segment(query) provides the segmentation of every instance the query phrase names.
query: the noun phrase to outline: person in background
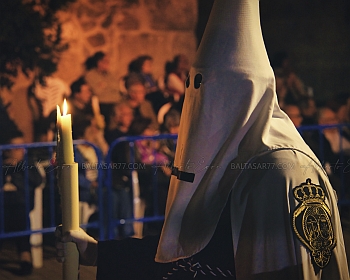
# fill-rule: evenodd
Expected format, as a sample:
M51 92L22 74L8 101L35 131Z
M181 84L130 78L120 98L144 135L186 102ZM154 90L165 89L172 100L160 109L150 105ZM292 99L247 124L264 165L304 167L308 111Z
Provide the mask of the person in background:
M104 130L100 128L100 127L95 118L91 118L93 119L90 119L90 124L86 129L85 133L84 134L84 140L85 140L93 144L98 148L101 150L103 156L106 156L108 152L109 148L109 146L104 136ZM73 132L73 137L77 137L76 136Z
M163 133L178 134L180 122L181 114L181 112L175 108L171 108L165 115L163 120L161 132Z
M348 116L347 111L348 99L350 99L350 93L346 92L341 92L336 94L335 94L326 102L326 106L333 110L336 113L339 123L344 123L348 122Z
M340 183L338 177L334 175L330 167L335 164L337 160L337 156L332 150L329 141L325 137L323 133L319 134L318 130L302 130L301 134L305 142L309 145L313 152L317 155L319 159L322 159L322 163L327 173L334 188L336 188L339 192L339 187ZM286 104L283 109L283 110L288 116L294 125L298 129L303 125L304 121L300 108L295 104ZM319 124L323 124L322 120ZM316 120L317 123L317 117Z
M285 78L287 89L290 93L293 99L298 102L303 98L308 96L311 97L313 96L312 88L304 86L304 83L296 73L293 68L289 54L285 51L277 51L273 56L271 61L271 65L275 72L280 70Z
M339 124L347 124L347 126L342 127L342 135L350 141L350 126L349 128L350 120L350 93L348 92L341 92L337 94L327 102L327 106L333 110L336 114Z
M97 180L98 176L98 169L93 167L98 163L98 159L96 153L94 149L91 145L87 144L79 144L74 147L74 152L75 162L78 163L79 194L79 206L80 210L79 215L81 224L85 224L89 222L89 219L92 214L96 212L97 208L97 190L98 184ZM91 131L93 125L90 120L87 119L85 122L81 123L79 127L75 130L75 138L82 140L89 140Z
M151 102L155 113L157 114L160 108L168 101L165 97L162 89L158 86L158 82L154 78L152 72L153 62L153 58L148 55L142 55L130 62L129 67L129 74L134 73L140 74L143 78L145 82L146 92L146 99ZM127 77L124 78L127 79Z
M153 77L152 71L153 67L153 59L151 56L147 55L142 55L131 61L128 68L129 68L129 73L139 73L145 80L145 85L147 94L148 93L154 92L159 90L159 88L157 84L157 82Z
M151 120L151 125L155 130L159 130L159 125L154 111L152 105L146 98L146 88L144 83L144 79L138 74L134 73L129 75L126 81L126 86L128 95L127 100L130 107L134 110L134 114L135 118L147 118Z
M98 113L98 109L94 109L97 105L91 100L94 100L89 86L83 77L82 77L75 81L71 85L71 96L68 101L68 111L72 116L72 125L73 139L78 139L79 135L76 134L76 130L78 131L80 130L80 126L85 125L88 120L91 124L87 129L84 139L96 145L101 150L104 155L108 152L108 145L104 138L104 130L105 126L104 117Z
M42 82L36 81L28 88L28 95L29 105L34 121L34 141L42 142L49 141L53 141L54 137L54 132L56 120L56 106L58 105L62 106L64 98L69 98L71 91L68 84L60 78L54 77L45 77Z
M291 120L296 128L300 127L302 123L303 119L301 112L299 108L296 104L286 104L283 108L283 110L288 116Z
M339 128L335 127L330 127L332 128L327 128L323 130L323 133L326 138L329 142L331 146L332 151L337 154L339 154L341 149L345 154L350 156L350 141L346 139L343 135L340 134ZM340 124L336 113L331 109L327 107L324 107L319 109L318 116L318 124L321 125L336 125Z
M187 57L183 54L179 54L174 57L173 61L166 63L165 70L166 74L165 75L165 87L164 92L168 97L169 101L162 106L159 110L157 117L158 123L162 123L165 114L173 107L178 107L181 112L184 99L185 87L185 82L188 75L189 67L189 62Z
M330 151L326 153L332 153L334 160L329 163L329 168L331 173L338 177L342 182L345 187L344 192L347 193L350 191L348 187L350 183L350 173L346 169L349 162L350 164L350 140L346 138L342 132L342 128L337 127L324 128L322 132L325 142L329 142L324 145L330 147ZM321 107L318 112L318 125L336 125L340 124L337 114L331 108L327 107ZM339 193L339 187L334 183L334 187Z
M122 136L128 135L127 134L127 133L132 122L134 118L134 112L128 102L124 101L121 102L114 105L110 119L110 122L108 127L106 127L105 132L105 138L109 145L116 139Z
M170 165L170 161L167 155L162 150L162 143L163 142L145 139L135 141L135 157L137 162L144 164L145 168L138 170L138 174L140 190L140 196L144 204L146 217L156 215L165 215L165 206L171 172ZM146 118L135 118L130 127L128 135L137 136L155 136L158 132L153 128L151 120ZM159 234L163 222L158 223L152 223L151 225L145 224L143 231L143 235L153 234ZM156 190L157 200L154 200ZM155 186L158 188L155 190Z
M127 101L122 101L114 105L110 119L109 125L105 131L105 138L111 149L111 161L119 166L125 165L130 162L129 151L129 146L127 142L121 142L112 147L113 142L120 137L127 136L131 124L134 118L134 110L132 109ZM122 168L112 169L112 214L114 219L129 219L133 218L132 189L132 178L130 170ZM134 230L131 223L125 223L125 224L117 226L114 231L116 238L125 238L134 234Z
M288 97L288 90L286 82L286 78L285 78L284 74L281 69L278 69L274 71L276 84L276 91L279 107L283 110L284 107L286 102L286 98Z
M56 130L56 105L62 106L64 99L70 97L71 90L68 84L63 80L57 77L48 76L50 77L44 77L42 81L36 80L28 87L27 95L28 103L32 118L34 135L33 140L35 142L49 142L55 140ZM39 147L34 149L29 149L28 152L35 162L37 161L47 167L49 165L49 161L52 155L50 155L46 147Z
M302 125L316 125L317 123L317 107L315 99L312 97L304 97L306 98L302 98L298 103L303 119Z
M321 135L318 130L302 130L301 133L304 140L310 147L314 153L318 156L319 159L322 159L322 164L326 171L329 177L331 183L335 190L339 193L340 191L341 182L339 174L339 170L335 170L334 167L339 159L339 157L332 150L330 143L321 131ZM298 130L303 123L303 117L299 108L296 104L286 104L283 110L288 116L291 120L294 125ZM323 120L319 118L319 125L324 124Z
M29 213L27 213L27 208L30 212L34 207L34 189L41 184L42 178L35 165L29 158L27 163L24 160L24 149L20 148L15 148L4 151L3 156L3 166L2 170L3 182L1 182L1 190L4 195L4 204L0 205L4 210L4 228L5 232L13 232L26 230L28 224L30 230L30 224ZM9 144L23 144L24 142L22 133L14 122L8 115L6 109L0 103L0 145ZM16 274L23 276L31 274L33 269L31 255L30 235L26 235L12 238L16 245L17 252L19 257L19 268L12 271ZM26 186L26 179L25 169L28 173L28 181ZM29 195L29 201L26 201L26 192L28 191ZM0 239L0 244L4 241ZM25 190L27 186L29 190Z
M179 111L175 109L171 109L165 114L163 123L161 126L161 133L166 134L175 134L177 135L179 131L180 119L181 115ZM175 156L175 152L176 140L168 139L163 139L165 140L161 140L160 150L168 157L170 167L173 163L173 161ZM167 172L166 169L165 172Z
M179 101L181 96L185 94L185 82L189 72L189 62L187 57L183 54L179 54L174 57L172 61L166 62L165 69L165 91L175 102Z
M87 83L84 77L80 77L71 84L71 96L67 101L68 107L68 111L72 116L72 129L74 134L75 127L80 125L81 122L85 122L86 119L91 119L95 116L92 107L92 93L90 87ZM62 107L61 110L62 112Z
M122 99L119 89L118 82L116 78L110 71L109 64L109 59L107 55L103 51L98 51L93 55L87 58L85 62L86 71L85 78L93 93L95 95L99 98L101 112L104 117L107 124L109 123L109 119L110 113L114 104Z

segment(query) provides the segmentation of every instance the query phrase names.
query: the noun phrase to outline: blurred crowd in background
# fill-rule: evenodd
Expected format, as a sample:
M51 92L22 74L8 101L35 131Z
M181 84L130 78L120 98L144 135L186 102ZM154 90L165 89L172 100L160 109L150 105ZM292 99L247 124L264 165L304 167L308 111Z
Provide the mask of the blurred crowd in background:
M138 56L129 63L128 74L117 80L110 72L108 55L102 52L97 52L85 60L85 73L70 85L56 77L46 77L43 84L35 83L28 88L28 100L34 122L34 133L36 142L56 141L56 104L63 104L63 98L67 99L69 112L72 116L72 127L73 139L86 140L99 148L105 157L108 153L113 142L121 136L149 136L161 134L177 134L179 126L185 91L185 83L190 67L188 58L182 54L177 55L164 66L164 76L155 78L152 73L153 58L148 55ZM294 70L286 52L278 52L271 59L271 65L275 73L277 99L280 106L298 129L306 126L325 125L350 124L350 92L335 93L327 101L317 102L311 85L306 85ZM140 196L143 201L143 216L154 215L153 174L157 175L158 193L157 209L160 215L164 214L168 187L176 142L167 140L140 140L135 143L136 152L135 161L145 165L145 169L137 170L140 188ZM350 155L350 126L343 126L339 129L333 127L325 128L320 134L318 130L300 130L303 138L319 158L326 170L336 191L340 192L341 183L350 184L350 160L347 166ZM23 161L24 149L13 149L3 154L3 162L7 168L3 168L3 187L5 198L5 231L23 230L26 224L24 194L24 175L15 168ZM96 193L98 173L96 169L82 168L85 163L97 164L97 155L91 145L80 144L75 146L75 160L79 165L79 195L81 211L81 223L88 223L98 211ZM132 176L130 170L116 168L113 172L113 217L122 219L133 218ZM6 106L1 105L0 144L23 144L23 136L7 113ZM20 273L27 274L31 272L30 246L28 237L17 238L17 247L22 264ZM119 143L111 153L113 163L130 163L129 146L125 143ZM33 189L43 181L41 175L31 168L30 183L32 209L34 201ZM117 239L136 234L132 224L126 224L119 227L116 232ZM37 149L29 154L31 162L49 160L53 156ZM160 231L161 223L143 227L143 234L156 234ZM9 167L17 171L10 172ZM157 173L153 172L156 165Z

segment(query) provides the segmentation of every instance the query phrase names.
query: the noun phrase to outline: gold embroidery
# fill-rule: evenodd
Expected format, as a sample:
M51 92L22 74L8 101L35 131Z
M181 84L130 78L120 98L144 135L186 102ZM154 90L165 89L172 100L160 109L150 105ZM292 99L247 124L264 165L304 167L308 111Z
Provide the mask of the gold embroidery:
M293 192L294 196L300 203L294 211L293 214L293 228L295 233L299 239L311 252L312 259L318 267L323 268L328 264L332 253L332 249L336 246L336 241L331 221L330 211L325 202L325 194L322 187L311 183L311 179L307 179L305 183L303 183L299 186L294 188Z

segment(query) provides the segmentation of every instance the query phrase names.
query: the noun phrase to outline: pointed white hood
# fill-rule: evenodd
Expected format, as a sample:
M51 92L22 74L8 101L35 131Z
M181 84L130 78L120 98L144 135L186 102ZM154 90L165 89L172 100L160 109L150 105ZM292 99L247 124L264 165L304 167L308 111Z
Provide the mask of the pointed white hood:
M275 91L275 81L265 48L260 27L259 0L216 0L194 63L191 69L186 86L185 99L181 118L179 135L174 165L179 171L178 177L172 176L169 189L165 221L156 257L157 262L167 262L191 256L204 248L210 240L214 232L221 213L237 176L230 169L231 161L244 163L254 156L266 150L287 147L309 150L289 119L279 108ZM190 179L194 174L194 182L188 182L180 179Z

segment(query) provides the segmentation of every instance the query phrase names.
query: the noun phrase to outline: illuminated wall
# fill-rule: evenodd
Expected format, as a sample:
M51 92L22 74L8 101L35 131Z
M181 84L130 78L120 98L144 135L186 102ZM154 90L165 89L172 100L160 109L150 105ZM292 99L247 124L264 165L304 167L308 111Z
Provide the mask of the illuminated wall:
M110 0L100 1L94 0L78 0L68 11L60 14L63 24L64 38L70 43L70 48L62 57L57 75L70 82L81 74L84 70L82 65L87 56L91 55L96 51L102 50L109 55L111 63L111 70L118 77L126 74L128 63L137 56L143 54L150 54L154 59L154 73L156 77L163 75L165 62L172 59L177 53L184 53L191 59L195 53L197 45L195 34L197 19L197 0Z

